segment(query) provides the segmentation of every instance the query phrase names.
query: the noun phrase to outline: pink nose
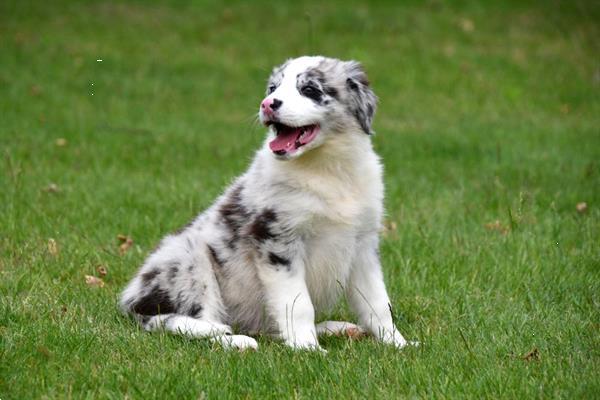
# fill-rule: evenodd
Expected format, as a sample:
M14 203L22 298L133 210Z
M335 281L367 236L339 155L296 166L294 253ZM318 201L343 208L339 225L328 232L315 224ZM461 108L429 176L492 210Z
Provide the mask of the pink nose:
M276 110L280 108L283 103L281 100L274 98L267 98L262 101L261 105L261 109L264 114L268 115L272 115Z
M271 98L267 98L263 100L261 104L261 109L266 112L268 112L271 110L271 106L273 103L273 99Z

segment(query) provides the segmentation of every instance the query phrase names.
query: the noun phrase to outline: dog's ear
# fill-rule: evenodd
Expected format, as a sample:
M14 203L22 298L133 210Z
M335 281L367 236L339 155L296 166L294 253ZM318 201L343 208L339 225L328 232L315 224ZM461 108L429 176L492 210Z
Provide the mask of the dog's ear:
M364 132L368 134L373 134L371 126L377 103L377 98L370 86L367 76L359 62L354 61L350 61L345 63L344 67L346 75L345 85L348 92L348 106L349 110L357 120Z

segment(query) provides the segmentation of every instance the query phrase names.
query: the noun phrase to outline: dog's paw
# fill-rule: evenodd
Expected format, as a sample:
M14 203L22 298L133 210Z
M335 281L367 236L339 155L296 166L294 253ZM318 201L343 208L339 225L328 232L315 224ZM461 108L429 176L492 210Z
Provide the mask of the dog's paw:
M249 350L258 350L258 344L256 340L248 336L242 335L223 335L215 339L226 349Z
M295 350L304 351L315 351L320 352L325 354L328 352L321 347L317 341L311 337L309 338L307 337L306 339L286 340L285 344Z
M395 329L394 331L378 331L379 335L377 335L381 341L387 344L392 345L398 349L404 348L408 346L419 346L419 341L407 341L399 331Z
M410 346L417 347L421 344L417 341L408 341L403 338L404 337L400 337L398 338L394 338L393 342L390 344L392 344L398 349L402 349Z
M286 344L294 350L299 351L305 351L318 352L323 354L327 354L327 351L318 344L310 343L303 343L293 342L295 343L286 342Z

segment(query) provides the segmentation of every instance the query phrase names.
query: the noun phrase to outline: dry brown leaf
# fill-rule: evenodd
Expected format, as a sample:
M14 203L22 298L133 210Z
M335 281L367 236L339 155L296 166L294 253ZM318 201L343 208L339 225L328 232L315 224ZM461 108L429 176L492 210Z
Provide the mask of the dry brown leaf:
M38 85L33 84L35 85L30 86L30 92L29 90L30 95L35 97L39 96L43 92L42 88Z
M523 360L528 361L538 361L540 358L539 350L536 348L534 348L524 356L522 358Z
M470 32L474 31L475 27L473 21L467 18L462 18L459 22L460 26L464 32L470 33Z
M503 234L507 234L509 232L509 228L508 226L504 226L500 221L501 220L496 220L492 222L485 224L485 228L492 231L496 231Z
M54 183L50 183L42 190L48 193L55 193L60 192L60 189L58 185Z
M456 48L454 44L450 43L448 43L443 46L443 51L444 55L448 57L452 57L454 56L456 52Z
M103 280L100 278L93 276L89 275L85 275L85 281L87 285L94 287L100 287L100 288L104 287L105 284Z
M581 202L577 204L576 207L577 212L578 212L582 214L588 211L588 206L586 202Z
M386 236L396 234L397 230L397 225L395 221L390 220L386 220L384 223L383 230L383 234Z
M56 257L58 255L59 249L58 251L58 246L56 242L53 238L49 238L48 241L47 245L48 251L53 257Z
M97 270L98 274L102 277L105 277L107 275L107 271L108 272L106 267L102 265L98 265L100 266L97 266Z
M120 243L119 248L119 253L122 255L126 253L133 244L133 239L128 236L121 234L117 235L117 237Z
M57 138L55 142L56 146L61 147L65 147L67 144L68 143L66 139L64 138Z

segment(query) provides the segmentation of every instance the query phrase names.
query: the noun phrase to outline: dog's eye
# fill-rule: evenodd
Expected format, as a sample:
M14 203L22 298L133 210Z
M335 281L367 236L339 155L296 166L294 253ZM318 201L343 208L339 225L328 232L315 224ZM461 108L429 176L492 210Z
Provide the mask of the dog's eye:
M275 85L271 85L268 87L268 91L267 89L268 94L269 94L273 93L276 89L276 86Z
M302 87L301 92L303 95L312 99L318 101L321 99L322 95L321 91L313 86L306 86Z

